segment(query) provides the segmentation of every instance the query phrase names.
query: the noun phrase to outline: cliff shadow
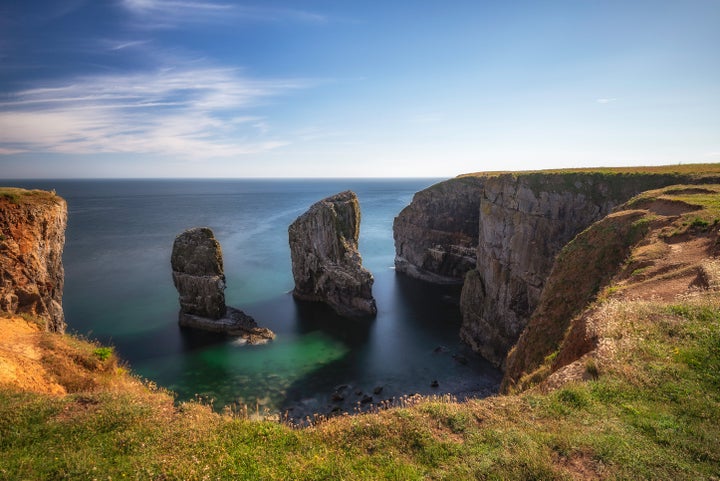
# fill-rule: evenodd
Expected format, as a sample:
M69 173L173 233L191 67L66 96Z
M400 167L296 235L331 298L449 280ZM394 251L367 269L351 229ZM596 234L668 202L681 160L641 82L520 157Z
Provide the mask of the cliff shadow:
M343 317L337 314L328 306L320 302L299 301L293 298L294 308L294 329L296 334L301 335L316 331L321 331L346 345L350 348L366 344L370 336L371 331L375 322L375 318L366 318L356 319Z

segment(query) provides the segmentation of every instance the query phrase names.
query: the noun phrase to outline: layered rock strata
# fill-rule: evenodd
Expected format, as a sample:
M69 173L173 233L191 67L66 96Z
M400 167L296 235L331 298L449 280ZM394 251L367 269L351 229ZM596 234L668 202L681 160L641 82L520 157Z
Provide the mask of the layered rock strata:
M64 332L66 326L62 305L64 274L62 259L67 221L67 206L65 201L53 193L35 190L31 191L14 188L0 188L0 311L12 314L27 314L44 321L46 330L54 332Z
M643 191L681 182L697 182L694 178L670 174L595 172L506 174L486 177L480 205L479 234L476 269L469 272L463 287L461 302L462 319L461 338L484 357L497 365L502 365L507 353L517 340L538 303L555 258L561 248L581 231L609 213L611 209Z
M171 259L173 282L179 294L180 309L179 322L181 326L189 327L243 337L251 343L258 343L274 338L274 333L268 329L258 327L254 319L238 309L226 306L224 292L226 285L221 247L210 228L204 227L196 227L185 231L177 236L174 242Z
M296 219L289 227L289 241L295 287L292 293L297 300L324 302L340 315L347 317L362 317L375 315L377 311L375 301L372 295L373 275L362 266L362 259L358 250L358 243L360 223L360 210L357 195L350 191L345 191L317 202L305 213Z
M479 221L479 208L484 182L483 177L458 177L434 185L415 194L411 203L394 219L393 232L396 250L395 265L397 271L418 279L437 284L462 284L466 273L475 268Z

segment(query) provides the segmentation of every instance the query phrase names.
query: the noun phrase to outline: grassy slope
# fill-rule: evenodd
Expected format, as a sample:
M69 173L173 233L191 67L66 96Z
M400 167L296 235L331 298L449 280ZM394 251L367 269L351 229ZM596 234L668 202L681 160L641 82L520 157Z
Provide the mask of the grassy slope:
M249 421L243 413L217 414L199 402L174 405L171 395L130 377L111 357L103 361L95 345L53 334L43 334L45 368L70 394L61 397L24 392L8 387L0 389L0 478L13 479L581 479L718 479L720 473L720 293L709 288L676 301L616 298L592 306L599 317L613 321L614 336L623 343L610 361L603 363L595 380L572 382L547 393L537 390L457 404L448 399L426 399L376 414L338 418L299 431L274 422ZM712 229L718 195L685 194L683 201L703 204L703 209L664 234L691 238L699 228ZM622 296L622 280L612 280L607 288ZM695 216L709 224L695 223Z

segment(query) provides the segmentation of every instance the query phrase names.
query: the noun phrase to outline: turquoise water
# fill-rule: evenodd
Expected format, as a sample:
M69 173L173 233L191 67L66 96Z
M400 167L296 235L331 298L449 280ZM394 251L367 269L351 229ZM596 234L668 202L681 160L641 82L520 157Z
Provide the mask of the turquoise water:
M297 416L336 409L348 410L367 393L378 401L407 394L452 393L460 395L487 395L498 387L499 373L459 343L458 288L430 286L394 273L393 217L411 201L413 193L432 184L435 180L341 180L155 180L31 181L11 182L22 187L54 189L68 201L70 215L64 259L66 274L64 305L69 329L112 344L136 372L176 392L181 400L199 395L214 399L217 407L237 402ZM374 274L378 315L373 321L353 321L339 318L322 305L295 302L290 293L293 287L286 227L315 201L346 189L357 192L363 213L359 246L366 267ZM211 226L223 249L227 281L226 302L254 316L259 324L275 331L278 338L265 346L246 346L221 336L177 327L178 298L172 283L169 258L174 236L193 226ZM343 385L344 402L332 401L331 394ZM438 388L429 386L436 379Z

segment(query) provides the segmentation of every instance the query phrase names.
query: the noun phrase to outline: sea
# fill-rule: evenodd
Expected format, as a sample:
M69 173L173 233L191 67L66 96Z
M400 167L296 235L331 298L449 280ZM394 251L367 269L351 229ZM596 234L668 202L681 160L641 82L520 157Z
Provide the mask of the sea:
M486 396L496 392L502 375L460 342L459 287L433 286L394 272L393 218L411 201L413 194L441 179L250 179L173 180L26 180L4 181L6 185L54 190L68 201L69 218L63 259L65 268L64 308L68 330L112 346L135 373L175 393L178 401L201 398L217 409L228 407L300 419L311 414L354 412L411 395L452 394L458 398ZM293 287L287 228L316 201L348 189L358 194L361 210L359 249L365 266L375 276L373 291L379 311L372 320L350 320L339 317L322 304L295 301L291 294ZM227 285L226 304L239 308L276 333L276 340L264 345L245 345L234 338L178 327L178 297L171 278L170 255L175 235L195 226L210 226L222 247Z

